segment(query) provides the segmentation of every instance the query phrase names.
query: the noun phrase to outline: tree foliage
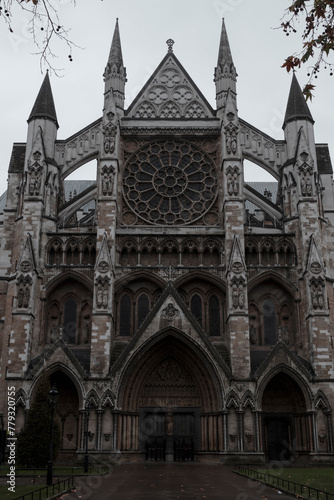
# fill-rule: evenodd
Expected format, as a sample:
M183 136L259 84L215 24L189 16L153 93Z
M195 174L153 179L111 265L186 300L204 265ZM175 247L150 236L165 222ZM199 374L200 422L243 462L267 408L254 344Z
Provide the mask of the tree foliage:
M17 444L17 458L19 465L31 468L40 467L46 467L49 460L51 427L51 406L49 398L50 384L48 379L45 375L37 389L36 394L31 407L28 412L26 422L18 437ZM60 426L54 417L53 426L53 461L57 457L60 446L61 435L60 430Z
M316 87L312 83L318 76L320 69L329 69L331 77L333 74L333 67L327 58L334 49L334 0L294 0L288 8L285 15L282 20L281 27L286 34L296 33L300 27L300 22L303 31L302 36L302 46L300 51L286 58L283 66L287 71L294 70L301 67L301 65L310 63L308 75L309 79L303 90L304 94L307 99L312 97L312 90Z
M56 74L59 70L53 66L53 60L56 56L56 50L54 47L57 40L68 46L68 58L72 62L72 50L75 45L69 37L69 28L65 27L61 20L60 12L61 2L58 0L0 0L0 18L7 26L12 37L19 36L16 31L20 25L20 17L21 19L21 28L23 22L28 23L27 30L28 35L33 41L38 51L34 54L40 55L40 61L41 71L45 65ZM67 3L76 4L76 0L67 0ZM24 15L25 21L23 19L20 14Z

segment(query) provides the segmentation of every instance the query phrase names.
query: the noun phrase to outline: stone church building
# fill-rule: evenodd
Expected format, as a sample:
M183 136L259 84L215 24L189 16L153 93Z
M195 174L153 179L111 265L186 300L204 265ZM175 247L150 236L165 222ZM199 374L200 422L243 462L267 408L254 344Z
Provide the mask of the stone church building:
M333 173L327 145L314 143L314 121L294 74L283 124L284 140L272 138L238 116L236 74L224 23L217 37L218 59L214 74L216 109L212 108L173 51L173 40L167 40L167 54L134 100L125 110L124 103L126 76L117 22L104 75L104 107L102 117L66 139L57 137L58 121L49 78L46 74L28 120L26 143L14 143L8 174L8 191L1 197L0 252L1 411L7 415L7 387L16 387L16 428L19 432L43 373L59 391L56 415L62 430L61 462L82 460L87 439L92 461L176 461L261 463L274 460L302 463L334 463L333 425L334 389L333 351L334 297L334 206ZM244 162L249 161L273 175L272 183L244 182ZM96 181L67 181L68 175L93 159L97 162Z

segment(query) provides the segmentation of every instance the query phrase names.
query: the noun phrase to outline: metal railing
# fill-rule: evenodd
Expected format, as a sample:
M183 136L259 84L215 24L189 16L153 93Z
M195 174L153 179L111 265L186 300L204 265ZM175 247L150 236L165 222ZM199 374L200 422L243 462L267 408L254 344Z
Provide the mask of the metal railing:
M267 473L261 472L241 466L235 466L234 472L265 484L269 486L272 486L280 490L288 493L292 493L300 498L308 500L334 500L334 493L325 492L311 486L293 482L293 481L285 479L279 476L271 475Z
M15 498L14 500L44 500L50 497L69 489L73 488L74 484L74 475L48 486L43 487L39 489L25 494Z
M28 477L32 479L33 484L35 484L35 479L46 475L46 468L33 468L17 467L15 470L16 477ZM58 476L85 475L82 466L77 465L77 466L68 467L68 466L61 467L61 466L53 468L53 475L54 477ZM87 471L89 475L95 474L102 475L110 471L110 465L99 465L95 466L92 464ZM7 473L9 472L9 467L0 467L0 477L7 477Z

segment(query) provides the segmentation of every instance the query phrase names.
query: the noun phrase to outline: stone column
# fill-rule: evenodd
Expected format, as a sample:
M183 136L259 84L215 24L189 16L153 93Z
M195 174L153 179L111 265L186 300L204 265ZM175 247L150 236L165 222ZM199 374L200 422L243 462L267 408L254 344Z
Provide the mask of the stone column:
M96 412L97 418L97 431L96 446L98 450L101 450L102 448L102 426L104 410L100 409L99 408Z

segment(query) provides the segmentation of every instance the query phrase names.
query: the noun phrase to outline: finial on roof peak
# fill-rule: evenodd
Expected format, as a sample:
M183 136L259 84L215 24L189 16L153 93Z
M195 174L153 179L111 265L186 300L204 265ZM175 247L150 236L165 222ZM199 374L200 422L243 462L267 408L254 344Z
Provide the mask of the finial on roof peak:
M168 47L168 51L169 53L173 53L173 46L175 42L170 37L166 42L166 43Z

